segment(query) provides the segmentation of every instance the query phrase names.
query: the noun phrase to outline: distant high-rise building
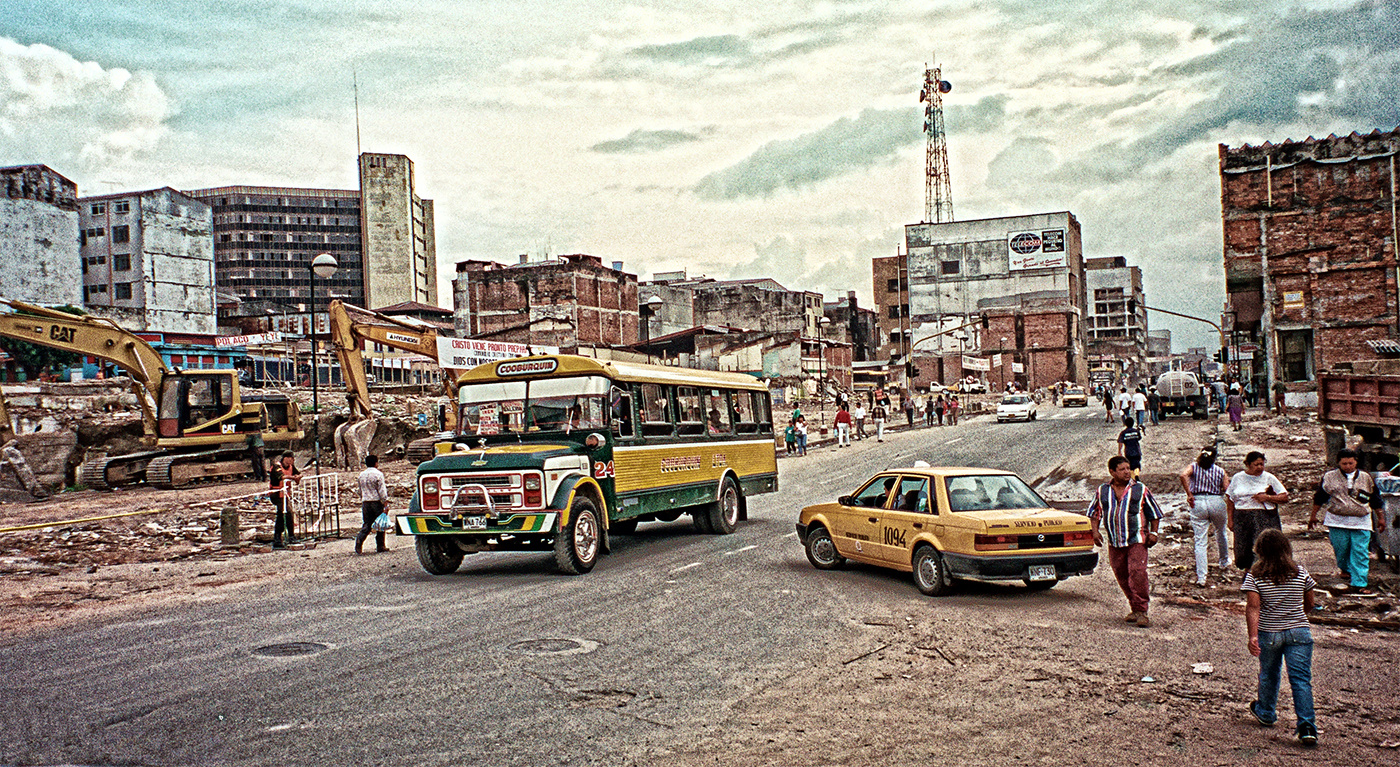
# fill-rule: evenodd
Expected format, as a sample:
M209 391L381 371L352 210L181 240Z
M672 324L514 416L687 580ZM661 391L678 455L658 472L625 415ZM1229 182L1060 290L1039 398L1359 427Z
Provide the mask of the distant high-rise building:
M74 183L43 164L0 168L0 188L5 191L0 197L0 297L52 306L80 306L82 302L82 279L79 249L77 188Z
M359 306L366 305L361 266L359 193L354 190L234 186L192 190L185 194L210 206L213 212L215 275L217 289L238 299L226 308L221 307L221 320L230 325L239 325L238 318L295 318L300 313L310 311L310 264L318 253L331 253L339 263L338 271L329 278L317 278L318 308L322 311L331 296ZM304 316L285 330L301 330Z
M216 282L220 292L236 300L221 303L220 314L232 325L250 326L250 319L277 316L282 329L303 333L310 304L310 263L320 252L335 256L340 266L331 278L316 278L318 314L333 297L364 308L414 301L431 305L438 303L433 201L420 199L414 191L413 164L406 156L364 153L359 160L360 190L245 186L214 187L185 193L213 208Z
M413 162L404 155L365 153L360 156L360 172L364 285L370 302L379 306L408 302L437 305L437 268L432 200L421 199L415 191Z
M1088 312L1086 321L1089 363L1093 367L1114 367L1132 376L1146 373L1146 359L1148 355L1148 317L1140 267L1127 265L1125 257L1085 258L1085 286Z
M211 210L209 206L168 187L160 189L80 198L79 205L84 304L95 313L115 320L130 330L172 332L213 335L217 329L214 294L214 256Z

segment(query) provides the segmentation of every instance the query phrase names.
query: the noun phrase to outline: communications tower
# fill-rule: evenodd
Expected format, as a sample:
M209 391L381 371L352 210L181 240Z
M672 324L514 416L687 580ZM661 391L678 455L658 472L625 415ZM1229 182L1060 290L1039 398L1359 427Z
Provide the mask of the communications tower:
M926 208L924 223L953 222L953 209L946 142L942 96L951 91L951 83L941 78L941 67L925 69L924 85L920 95L920 102L925 104L924 131L926 135Z

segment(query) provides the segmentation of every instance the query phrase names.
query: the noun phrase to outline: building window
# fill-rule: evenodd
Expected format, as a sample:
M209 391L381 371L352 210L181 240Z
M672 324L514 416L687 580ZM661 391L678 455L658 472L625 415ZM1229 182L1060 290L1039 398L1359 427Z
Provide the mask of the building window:
M129 226L125 225L117 225L112 228L112 242L117 244L130 242L129 230Z
M119 201L114 203L113 208L114 213L123 215L129 213L129 201Z
M92 203L90 210L92 215L105 215L105 203L102 203Z
M97 238L104 237L106 233L104 228L99 227L95 228L90 228L84 231L87 238Z
M951 275L956 275L960 273L960 262L956 260L949 261L941 261L941 274L946 276Z
M1312 358L1312 330L1307 330L1279 331L1280 360L1284 381L1307 381L1313 379Z
M132 283L127 282L115 283L114 288L114 298L118 300L130 300L132 297Z
M899 282L897 278L891 278L887 280L887 292L899 292Z
M130 254L113 254L113 269L119 271L126 271L131 269L131 258Z

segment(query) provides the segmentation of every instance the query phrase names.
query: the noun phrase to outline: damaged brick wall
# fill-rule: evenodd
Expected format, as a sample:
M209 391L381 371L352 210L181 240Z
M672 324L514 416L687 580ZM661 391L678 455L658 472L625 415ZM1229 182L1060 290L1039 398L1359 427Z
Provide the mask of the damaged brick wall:
M1279 333L1311 332L1313 372L1346 361L1375 357L1366 340L1400 338L1400 316L1397 312L1395 189L1396 150L1400 143L1400 128L1392 131L1233 148L1220 145L1225 268L1230 308L1237 312L1237 326L1258 341L1266 308L1272 312L1272 322ZM1271 302L1265 307L1263 278L1269 281Z

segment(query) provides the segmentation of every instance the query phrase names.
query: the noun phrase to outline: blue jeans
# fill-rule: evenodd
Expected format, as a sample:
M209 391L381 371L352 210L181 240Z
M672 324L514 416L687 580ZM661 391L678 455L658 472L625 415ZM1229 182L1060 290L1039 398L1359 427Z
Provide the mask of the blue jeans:
M1257 713L1260 718L1271 722L1277 720L1277 701L1280 684L1282 667L1286 662L1297 722L1316 726L1311 679L1311 664L1313 641L1308 626L1279 632L1258 631L1259 643L1261 647Z

